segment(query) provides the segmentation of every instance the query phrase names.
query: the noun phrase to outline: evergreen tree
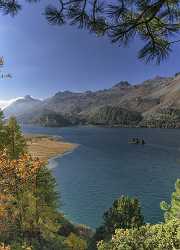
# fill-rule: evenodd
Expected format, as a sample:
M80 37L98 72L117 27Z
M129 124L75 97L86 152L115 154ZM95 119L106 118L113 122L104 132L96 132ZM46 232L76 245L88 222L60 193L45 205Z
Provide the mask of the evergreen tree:
M1 127L3 123L3 119L4 115L3 117L3 112L4 111L0 110L0 123Z
M64 249L59 247L58 247L63 241L58 234L60 215L57 210L56 203L57 205L57 198L54 183L55 183L54 179L50 174L44 165L44 163L37 159L32 159L32 157L26 154L21 156L16 160L9 160L9 159L6 153L0 153L0 242L6 242L11 245L16 244L20 244L21 247L25 241L28 245L32 245L34 250L50 249L52 244L57 246L52 247L53 250ZM38 180L41 176L41 181ZM45 188L45 183L47 184Z
M66 24L75 25L82 29L86 29L93 33L97 34L99 36L108 36L113 43L117 43L120 45L126 45L134 40L138 38L144 42L144 46L139 51L138 57L148 62L154 60L158 63L167 58L167 56L172 52L172 47L175 43L180 42L179 34L180 28L180 0L116 0L112 1L100 0L59 0L56 4L54 3L46 7L45 12L46 17L49 23L55 25L62 25ZM16 15L21 8L21 6L17 0L0 0L0 12L4 14ZM38 0L29 0L29 2L36 1Z
M104 226L107 232L107 233L112 234L115 230L117 228L124 228L124 229L128 228L132 228L141 226L143 223L143 217L141 213L141 210L139 202L136 198L130 198L126 196L123 196L119 199L114 201L113 206L106 212L105 212L103 217L104 219Z
M36 186L36 196L47 205L55 210L60 207L60 194L56 191L57 189L56 185L56 181L49 169L45 166L44 167L40 169L41 170L37 173Z
M17 122L16 119L17 118L11 117L8 122L7 127L6 125L7 147L7 151L11 159L16 159L22 154L26 151L26 142L24 137L22 134L20 127Z
M61 235L59 230L65 220L64 216L58 211L59 207L59 196L56 190L56 183L55 179L44 163L37 158L35 159L26 153L26 144L20 128L15 118L10 118L6 127L3 123L3 115L1 111L0 116L0 134L5 132L5 141L3 142L1 137L2 150L0 150L0 248L3 241L5 245L2 244L2 249L27 250L60 250L67 250L68 247L65 241L65 237ZM73 230L70 229L69 234L74 231L74 235L72 238L72 243L74 238L75 240L74 244L77 250L84 250L86 247L86 241L75 235L75 234L79 234L74 225ZM71 236L67 242L71 242Z
M1 151L4 147L6 143L6 137L5 128L3 120L4 116L3 117L3 113L0 109L0 149Z
M65 242L65 246L66 245L68 250L85 250L87 249L87 245L86 241L85 241L73 233L72 233L66 238Z
M93 249L92 250L96 249L96 245L98 241L111 238L112 234L114 234L115 230L120 228L122 229L137 228L143 225L144 221L143 217L141 213L141 208L138 199L134 198L130 198L126 196L123 196L119 199L114 201L113 205L112 206L109 210L105 212L103 217L104 221L104 223L98 228L97 229L95 234L90 244L90 245L89 249Z
M75 25L82 29L86 29L100 36L104 35L108 36L113 43L117 43L120 45L126 45L131 42L137 37L145 43L144 47L139 52L138 58L148 61L154 60L158 63L167 57L171 51L173 44L180 41L179 35L180 25L180 0L157 0L153 1L147 0L133 0L129 1L123 0L108 1L86 0L79 0L73 1L59 0L56 5L51 5L46 8L46 17L51 24L62 25L68 23L72 25ZM173 36L177 34L179 36L175 40Z

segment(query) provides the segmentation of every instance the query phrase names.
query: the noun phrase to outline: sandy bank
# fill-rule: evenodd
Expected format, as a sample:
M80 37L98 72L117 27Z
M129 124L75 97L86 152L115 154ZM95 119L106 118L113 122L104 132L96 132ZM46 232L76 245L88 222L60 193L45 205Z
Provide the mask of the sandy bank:
M25 137L27 141L28 152L34 157L38 157L42 160L46 161L53 157L57 156L58 155L62 155L67 152L71 151L77 147L79 145L71 143L69 143L62 140L64 139L53 137L54 136L38 135L26 134Z

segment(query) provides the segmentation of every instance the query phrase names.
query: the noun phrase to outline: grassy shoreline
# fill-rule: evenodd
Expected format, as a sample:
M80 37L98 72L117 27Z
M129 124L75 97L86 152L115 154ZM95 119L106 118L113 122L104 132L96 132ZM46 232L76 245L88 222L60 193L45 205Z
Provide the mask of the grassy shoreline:
M33 157L37 157L41 160L46 161L59 155L61 156L62 155L73 150L78 147L78 144L77 144L66 142L61 138L48 135L25 134L24 136L25 136L27 142L27 146L28 154L29 152L32 156Z

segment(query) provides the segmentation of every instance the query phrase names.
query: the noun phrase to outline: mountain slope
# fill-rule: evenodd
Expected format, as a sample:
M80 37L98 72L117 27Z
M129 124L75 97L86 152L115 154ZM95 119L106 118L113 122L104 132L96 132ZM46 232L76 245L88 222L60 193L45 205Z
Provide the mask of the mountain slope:
M17 116L18 120L22 122L23 123L34 124L38 124L42 126L49 127L57 127L74 125L72 121L71 123L71 120L62 115L55 112L51 110L43 109L37 107L35 113L33 112Z
M26 112L28 112L37 106L41 104L41 101L37 99L35 99L28 95L24 96L26 97L17 100L12 103L3 110L5 117L7 118L11 116L17 116L21 115Z
M178 76L173 78L157 77L153 79L146 81L141 84L137 85L131 85L126 82L121 82L115 85L111 88L94 92L89 91L82 93L74 93L67 91L63 92L59 92L52 97L45 101L43 105L48 108L57 112L68 113L74 113L85 114L103 106L110 105L128 109L128 110L137 111L143 113L148 111L156 107L161 106L173 106L180 109L180 77Z
M93 113L92 113L88 119L89 123L96 125L107 125L114 126L118 125L123 127L126 126L137 126L142 119L142 117L141 113L135 111L131 111L115 106L116 107L112 106L107 105L109 106L102 106L104 107L97 109L99 110Z
M125 123L126 126L136 126L140 124L145 127L146 121L153 120L159 120L155 123L166 127L168 118L169 119L174 121L169 123L168 127L175 126L179 123L180 118L179 114L180 106L180 74L177 74L173 77L157 77L143 82L142 84L132 85L126 81L122 81L110 88L94 92L90 91L75 93L69 91L59 92L53 96L43 101L26 98L24 101L20 100L9 106L5 114L10 113L17 116L20 121L27 122L36 123L42 119L46 125L47 118L47 109L48 111L48 118L52 112L51 123L55 126L60 126L76 124L87 124L91 123L95 124L112 125L121 125ZM158 121L164 119L162 123ZM40 119L40 117L46 117L46 119L44 118ZM38 119L36 118L38 114Z

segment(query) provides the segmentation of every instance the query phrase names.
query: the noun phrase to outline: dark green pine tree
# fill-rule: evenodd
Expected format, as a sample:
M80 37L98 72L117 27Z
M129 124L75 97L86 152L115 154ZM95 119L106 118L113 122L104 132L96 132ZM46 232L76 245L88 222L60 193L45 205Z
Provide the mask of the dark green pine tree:
M89 249L89 250L93 250L98 248L96 246L98 241L105 240L109 240L115 232L116 229L123 229L138 228L144 224L144 219L142 214L141 213L141 208L138 199L125 196L121 196L120 198L114 201L112 207L107 210L104 214L103 217L104 221L102 225L100 227L96 229L96 232L90 244Z
M100 36L108 36L112 42L121 45L126 45L136 39L143 41L144 45L139 52L138 57L148 62L154 60L159 63L168 56L172 49L173 44L180 42L179 32L180 28L180 0L133 0L129 1L123 0L105 1L107 0L81 0L71 1L61 0L57 1L57 5L51 5L46 8L46 17L51 24L63 25L69 23L67 24L75 25L82 29L86 29Z
M94 33L98 36L107 36L112 43L116 43L119 45L127 45L135 39L141 40L144 45L140 50L138 55L139 59L145 60L147 62L154 60L158 63L167 58L171 52L174 44L180 42L179 32L180 30L180 0L115 0L111 1L103 0L60 0L58 1L48 1L50 2L54 2L47 6L45 10L45 15L49 23L55 25L62 25L66 24L75 25L79 28L88 30L92 33ZM21 4L16 0L0 0L0 13L4 14L8 14L12 16L16 15L21 8ZM35 2L38 0L28 0L28 2Z
M126 229L131 228L135 228L139 227L144 224L143 223L143 217L141 213L141 208L138 199L125 196L123 196L119 199L114 201L114 202L111 208L106 212L105 212L103 217L104 219L104 223L105 231L109 234L115 233L114 232L117 227L118 228Z
M0 109L0 149L1 151L4 147L6 143L6 133L4 124L3 120L4 116L3 117L3 113Z
M13 16L17 14L17 12L21 9L21 5L19 4L17 0L0 0L0 11L2 14L9 15Z
M16 120L16 118L12 117L11 117L8 122L7 126L6 127L7 145L6 147L10 158L12 159L16 159L22 154L26 152L26 142L24 137L22 134L21 129L19 125Z

